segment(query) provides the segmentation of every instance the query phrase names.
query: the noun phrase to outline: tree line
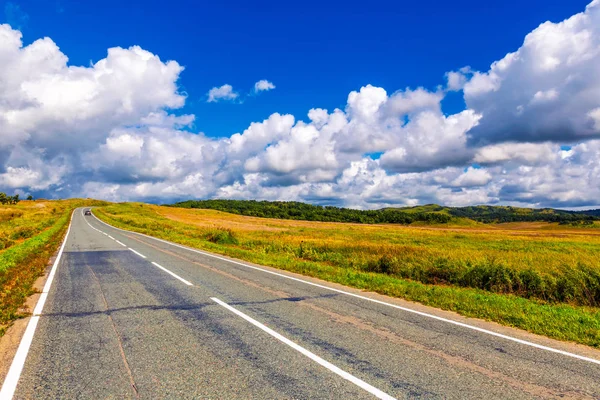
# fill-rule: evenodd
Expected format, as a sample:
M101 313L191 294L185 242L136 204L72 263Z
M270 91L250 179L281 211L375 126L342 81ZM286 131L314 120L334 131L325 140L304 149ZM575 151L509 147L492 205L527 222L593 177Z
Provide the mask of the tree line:
M313 205L299 202L295 202L240 200L190 200L170 205L174 207L212 209L240 215L268 218L332 222L366 223L370 224L385 223L408 224L415 222L446 223L453 218L446 213L430 212L413 212L409 213L394 209L368 210L359 210L326 206Z
M454 218L466 218L480 222L487 223L522 222L554 222L562 224L592 224L594 220L599 220L595 210L580 212L551 209L530 209L500 206L447 207L436 205L431 205L401 208L388 208L377 210L361 210L315 205L298 202L239 200L189 200L169 205L174 207L210 209L247 216L269 218L332 222L367 223L372 224L383 223L410 224L414 222L441 223L448 223Z
M526 222L553 222L561 224L577 223L592 224L594 220L600 219L594 214L595 210L581 212L560 210L547 208L541 209L529 209L513 207L497 206L470 206L464 207L448 208L448 212L453 216L467 218L480 222L487 223Z
M0 192L0 204L16 204L20 201L18 193L13 196L8 196L6 193Z

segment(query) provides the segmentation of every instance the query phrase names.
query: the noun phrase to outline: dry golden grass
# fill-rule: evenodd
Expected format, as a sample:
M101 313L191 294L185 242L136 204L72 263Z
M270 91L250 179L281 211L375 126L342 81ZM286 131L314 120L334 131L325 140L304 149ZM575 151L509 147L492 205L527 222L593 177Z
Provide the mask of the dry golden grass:
M432 226L371 225L270 219L240 216L212 210L186 209L155 206L147 206L158 214L172 220L204 228L231 229L242 241L249 240L260 246L260 242L297 246L301 243L308 248L327 249L331 252L351 255L354 260L366 261L384 254L401 256L408 263L441 257L456 261L465 260L475 263L493 259L515 269L531 268L544 272L559 272L566 267L576 267L580 262L600 270L600 230L593 228L576 228L544 223L520 223L489 225L479 224L471 227L438 225Z

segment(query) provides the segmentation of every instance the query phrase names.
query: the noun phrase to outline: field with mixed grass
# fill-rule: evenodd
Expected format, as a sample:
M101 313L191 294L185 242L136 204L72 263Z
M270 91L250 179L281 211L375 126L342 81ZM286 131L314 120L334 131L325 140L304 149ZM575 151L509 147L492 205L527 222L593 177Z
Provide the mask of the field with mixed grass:
M95 201L81 200L47 201L22 201L16 204L8 205L0 205L0 337L4 334L7 327L16 319L26 315L20 309L28 296L34 293L33 286L36 279L42 275L50 258L59 246L67 228L71 213L74 208L86 205L102 205L107 203Z
M397 225L376 225L269 219L243 216L212 210L172 208L135 203L122 203L98 208L93 211L101 219L116 226L256 263L275 267L355 287L454 311L466 316L482 318L559 339L600 347L600 230L597 222L585 227L542 223L485 224L457 219L445 224Z

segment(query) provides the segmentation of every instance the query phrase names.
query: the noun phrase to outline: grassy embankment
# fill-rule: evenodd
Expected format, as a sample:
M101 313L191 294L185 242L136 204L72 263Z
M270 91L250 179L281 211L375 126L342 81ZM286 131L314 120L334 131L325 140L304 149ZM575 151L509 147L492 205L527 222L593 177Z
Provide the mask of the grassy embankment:
M531 224L525 223L493 225L478 224L471 226L433 225L429 226L367 225L267 219L234 215L212 210L186 209L127 203L107 206L96 210L96 215L113 225L166 239L186 245L347 285L454 311L466 316L482 318L559 339L600 347L600 231L596 229L570 228L542 223Z
M104 202L80 200L66 200L62 201L23 201L15 205L0 205L0 336L2 336L7 328L16 319L26 315L18 310L24 303L27 297L34 293L33 284L38 277L42 275L50 258L59 246L66 231L72 210L77 207L85 205L104 205Z

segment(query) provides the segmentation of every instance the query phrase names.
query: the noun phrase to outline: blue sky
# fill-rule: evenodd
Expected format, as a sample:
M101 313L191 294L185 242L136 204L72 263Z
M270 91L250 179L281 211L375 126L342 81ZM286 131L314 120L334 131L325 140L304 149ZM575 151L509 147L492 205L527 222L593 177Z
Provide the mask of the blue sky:
M443 83L445 72L468 65L477 70L486 70L493 61L520 46L525 35L546 20L559 21L585 8L586 0L539 0L490 2L475 0L417 2L413 1L373 1L369 2L313 1L292 2L278 1L202 1L108 0L100 3L86 1L24 0L8 2L19 7L22 14L28 17L22 27L25 44L44 36L51 37L74 65L85 65L105 57L107 47L138 45L160 56L162 60L176 60L186 68L180 79L181 88L189 95L184 112L196 114L196 128L211 136L227 136L245 129L250 122L264 119L274 112L289 113L305 119L307 111L314 107L331 109L345 107L347 93L367 84L384 87L388 92L421 86L432 90ZM278 89L247 100L242 104L206 103L206 94L210 88L228 83L241 92L249 92L258 79L269 79ZM461 95L450 95L443 101L444 113L454 113L465 108Z
M80 197L167 202L193 198L292 200L367 209L433 203L448 205L497 204L533 207L588 208L600 206L600 0L483 2L472 0L415 2L352 2L316 1L293 2L103 1L28 0L0 2L0 92L0 191L50 198ZM271 90L253 91L258 83Z

